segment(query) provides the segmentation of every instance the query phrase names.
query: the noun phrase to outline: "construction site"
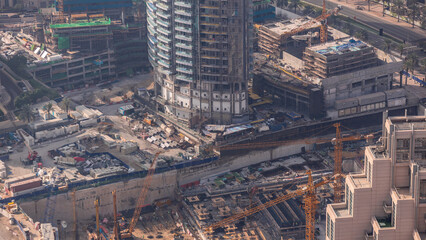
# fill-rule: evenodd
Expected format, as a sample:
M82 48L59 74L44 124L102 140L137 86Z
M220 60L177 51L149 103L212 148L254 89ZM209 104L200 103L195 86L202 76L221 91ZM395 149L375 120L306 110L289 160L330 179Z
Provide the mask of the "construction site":
M383 140L383 125L388 115L415 115L424 111L425 92L420 87L403 85L403 59L327 25L327 19L342 12L342 5L327 10L324 0L318 17L299 16L295 13L272 6L269 0L174 1L162 0L89 0L85 1L57 0L52 7L39 9L31 28L19 32L9 31L0 32L2 58L9 61L16 56L24 56L31 81L58 92L57 98L39 98L7 115L12 118L18 116L22 123L0 133L0 222L7 228L0 228L0 235L10 239L88 239L92 240L151 239L165 239L330 240L330 207L347 207L347 187L343 182L349 173L366 171L364 150ZM31 87L19 85L24 93L31 94ZM288 17L277 18L279 11L286 13Z

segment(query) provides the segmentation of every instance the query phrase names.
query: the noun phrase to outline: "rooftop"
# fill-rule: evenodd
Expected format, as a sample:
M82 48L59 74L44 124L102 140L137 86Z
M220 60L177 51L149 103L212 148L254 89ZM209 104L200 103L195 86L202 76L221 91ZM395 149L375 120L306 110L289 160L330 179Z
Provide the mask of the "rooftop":
M308 50L313 51L325 56L334 55L338 54L339 55L349 52L355 52L367 47L372 47L369 45L359 40L352 38L345 38L347 39L342 39L337 41L325 43L306 48Z
M289 32L294 29L299 27L313 20L312 18L308 17L304 17L300 18L292 19L278 22L270 23L261 26L265 28L266 28L271 31L280 35ZM318 22L314 24L313 24L308 28L306 29L311 29L320 27L322 23Z
M422 130L426 129L426 116L409 116L405 117L389 117L388 120L391 124L395 126L396 130L409 130L413 129L414 130L419 129L417 130Z
M82 21L71 23L56 24L52 24L51 23L50 28L56 29L57 28L69 28L82 27L93 26L110 25L112 20L104 18L106 19L101 18L103 19L94 19L87 21Z

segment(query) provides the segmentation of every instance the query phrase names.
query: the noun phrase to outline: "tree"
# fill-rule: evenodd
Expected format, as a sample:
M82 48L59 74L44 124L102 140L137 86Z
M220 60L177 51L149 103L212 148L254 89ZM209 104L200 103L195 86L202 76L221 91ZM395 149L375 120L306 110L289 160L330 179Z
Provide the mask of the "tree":
M296 13L297 6L298 8L301 2L300 0L290 0L290 8L294 8L294 12Z
M288 5L288 0L277 0L276 3L277 7L287 7Z
M60 106L64 109L67 114L69 113L70 103L71 103L70 99L65 97L60 103Z
M48 120L50 118L50 114L53 108L52 102L51 104L50 102L44 106L44 109L48 116Z
M368 39L368 32L364 29L360 30L362 31L358 31L355 33L355 37L364 41L367 41Z
M426 58L422 59L420 63L421 69L424 74L424 78L426 79Z
M404 2L401 0L394 0L393 4L394 8L393 10L397 13L397 17L399 23L400 20L400 15L403 14L404 10Z
M413 29L415 25L415 21L420 18L421 12L420 14L420 9L416 7L415 7L408 9L408 15L410 18L412 22L412 27Z
M389 8L389 6L390 2L389 4L390 0L382 0L383 6L382 4L383 8L383 16L382 14L383 18L385 16L386 2L387 4Z
M303 15L307 15L311 14L314 10L312 6L310 5L305 5L303 11L302 10Z
M400 57L402 57L405 47L405 44L403 43L399 44L398 43L397 47L399 54L400 52Z
M392 43L389 39L385 39L383 48L384 52L389 53L392 45Z
M24 105L20 111L18 117L23 121L29 123L33 121L34 120L34 116L32 112L31 106L28 104L26 105Z
M413 29L415 25L415 20L419 19L421 14L421 9L417 4L417 0L407 0L408 14L408 15L412 21L412 25Z

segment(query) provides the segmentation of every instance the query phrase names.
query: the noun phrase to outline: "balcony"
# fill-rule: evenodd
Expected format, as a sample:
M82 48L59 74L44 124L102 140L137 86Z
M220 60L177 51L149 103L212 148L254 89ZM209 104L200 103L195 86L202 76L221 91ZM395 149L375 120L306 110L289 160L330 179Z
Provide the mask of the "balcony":
M175 37L177 39L187 41L192 41L192 36L186 36L178 34L176 34Z
M352 180L353 185L357 188L371 188L371 184L367 179L367 177L363 174L351 174L349 175L351 182Z
M379 227L380 229L385 228L391 228L393 227L391 222L391 218L389 217L383 218L373 217L372 221L373 226L375 225Z
M158 11L157 14L157 16L159 16L165 19L166 20L170 19L171 15L164 12L162 12Z
M346 203L334 203L336 204L331 204L331 206L333 210L334 211L337 218L344 217L351 217L351 214L350 216L349 211L346 205Z
M388 214L392 214L392 204L390 204L390 205L385 202L383 202L383 208L385 213Z
M365 240L374 240L374 238L373 233L370 233L366 232L365 235Z
M180 15L181 15L189 17L193 16L192 15L192 13L188 11L182 10L175 10L175 14Z
M191 61L186 60L182 59L178 59L177 58L176 63L188 66L193 66L193 62Z
M190 58L192 58L192 54L187 52L180 51L176 51L176 55L185 57Z
M183 48L185 49L192 50L192 46L190 45L185 44L181 43L176 43L176 47Z
M171 51L170 47L169 47L166 45L160 44L160 43L156 46L158 46L158 48L164 51L169 52Z
M162 42L166 44L167 44L171 43L171 39L167 38L163 36L159 35L158 37L158 41L159 39L161 43Z
M147 20L149 24L147 24L154 27L157 26L157 25L153 19L149 17L148 16Z
M163 3L158 3L157 6L157 8L162 10L166 11L170 10L170 7L167 5Z
M160 25L167 28L170 27L171 24L162 20L158 18L156 20L158 24L159 25Z
M192 33L192 29L190 28L177 26L176 28L175 26L175 30L188 33Z
M170 68L170 64L167 62L160 59L157 60L159 61L157 61L159 65L164 66L162 67Z
M157 28L157 32L164 34L166 36L170 35L171 33L172 32L162 27L158 26Z
M404 200L413 199L412 195L410 193L410 189L407 187L403 187L405 188L393 188L391 191L391 195L395 195L396 196L398 200Z
M170 56L162 52L157 52L157 55L163 58L164 59L169 60L172 58Z
M185 24L192 25L192 21L191 20L177 17L175 17L175 22L181 23Z
M179 67L175 69L177 70L175 71L188 74L193 74L193 73L192 69Z
M175 6L185 7L186 8L192 8L191 4L186 2L177 0L177 1L174 2Z
M186 75L178 74L177 73L176 78L177 80L181 80L183 81L192 82L193 80L193 78Z

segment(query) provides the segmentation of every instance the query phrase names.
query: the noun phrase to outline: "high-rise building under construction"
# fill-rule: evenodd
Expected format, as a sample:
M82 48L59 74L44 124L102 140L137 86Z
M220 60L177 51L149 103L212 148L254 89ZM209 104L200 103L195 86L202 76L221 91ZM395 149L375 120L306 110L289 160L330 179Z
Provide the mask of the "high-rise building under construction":
M179 122L193 126L201 121L219 124L227 124L248 119L248 98L247 87L252 61L253 12L251 0L147 0L149 59L155 70L155 86L157 103L161 112Z

